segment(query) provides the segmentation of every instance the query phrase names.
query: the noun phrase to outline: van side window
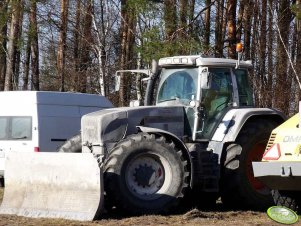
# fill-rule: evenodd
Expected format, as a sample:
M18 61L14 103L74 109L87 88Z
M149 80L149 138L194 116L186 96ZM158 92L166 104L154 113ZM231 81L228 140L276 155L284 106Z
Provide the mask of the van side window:
M32 129L31 122L31 117L13 117L11 121L11 138L14 139L31 139L31 127Z
M8 123L8 118L6 117L0 117L0 139L5 139L7 135Z
M5 117L0 117L0 140L31 140L32 138L32 117L22 116L6 116L8 117L3 116Z

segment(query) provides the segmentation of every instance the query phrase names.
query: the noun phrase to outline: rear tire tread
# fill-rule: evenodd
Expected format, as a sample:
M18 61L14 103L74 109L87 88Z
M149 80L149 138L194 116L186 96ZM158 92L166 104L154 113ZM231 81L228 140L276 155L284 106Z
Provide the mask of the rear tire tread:
M251 149L250 145L259 141L259 139L268 141L271 131L277 126L275 122L260 119L256 121L247 122L236 139L235 143L229 144L226 148L225 158L222 164L223 165L221 183L221 191L222 201L225 206L234 209L240 208L245 209L263 209L273 205L273 200L271 195L263 195L255 192L247 180L246 172L247 168L246 164L248 153ZM249 140L253 138L253 142Z

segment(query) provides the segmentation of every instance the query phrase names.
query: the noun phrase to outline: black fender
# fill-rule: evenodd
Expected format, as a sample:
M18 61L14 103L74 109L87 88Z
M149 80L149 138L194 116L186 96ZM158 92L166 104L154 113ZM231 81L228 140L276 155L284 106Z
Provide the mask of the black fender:
M160 134L168 138L169 139L171 139L182 152L185 159L186 161L187 159L187 166L190 172L190 185L191 187L193 183L194 173L192 169L193 169L193 162L191 158L191 156L187 147L184 142L175 135L172 133L156 128L149 127L137 126L137 128L139 131L148 133L153 134Z

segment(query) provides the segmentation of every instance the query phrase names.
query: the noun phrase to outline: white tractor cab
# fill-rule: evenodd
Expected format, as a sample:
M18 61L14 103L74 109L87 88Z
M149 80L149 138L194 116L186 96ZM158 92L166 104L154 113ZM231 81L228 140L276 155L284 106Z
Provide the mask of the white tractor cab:
M102 96L89 94L53 92L33 91L8 91L6 92L0 92L0 103L1 107L0 112L0 178L3 178L5 166L5 156L7 152L15 151L22 152L54 152L67 140L80 133L80 122L82 115L99 110L113 107L112 103L106 98Z

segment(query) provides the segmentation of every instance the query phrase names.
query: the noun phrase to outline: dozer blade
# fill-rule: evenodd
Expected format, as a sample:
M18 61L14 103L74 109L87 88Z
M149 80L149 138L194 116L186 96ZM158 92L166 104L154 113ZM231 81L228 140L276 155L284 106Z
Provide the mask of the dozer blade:
M28 153L12 152L7 155L5 167L5 187L3 200L0 209L0 214L14 214L22 216L38 218L42 217L51 218L60 218L76 220L89 221L93 220L101 213L103 205L103 176L96 159L89 153Z

